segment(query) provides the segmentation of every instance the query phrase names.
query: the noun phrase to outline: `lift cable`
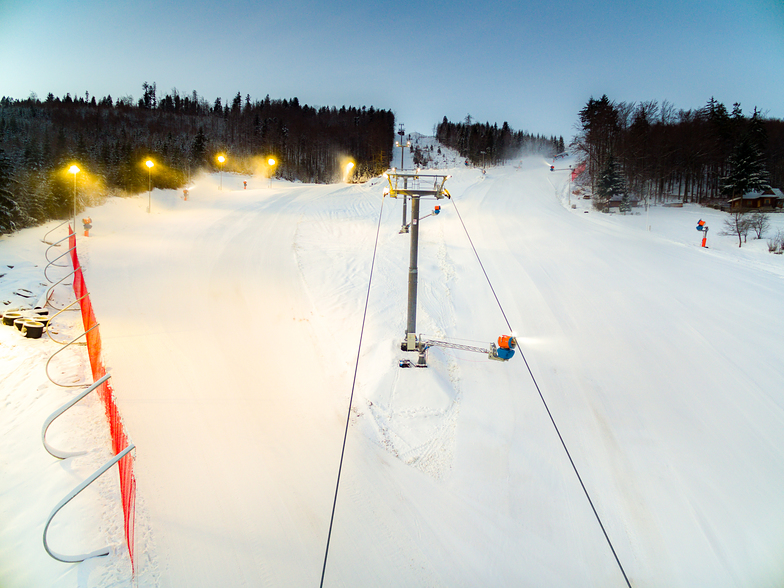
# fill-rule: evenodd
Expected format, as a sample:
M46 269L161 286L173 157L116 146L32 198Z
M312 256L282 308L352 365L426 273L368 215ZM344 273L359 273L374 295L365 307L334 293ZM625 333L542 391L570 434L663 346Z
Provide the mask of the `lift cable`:
M323 588L329 549L333 525L345 451L355 388L366 319L371 286L382 217L384 200L382 199L381 208L379 216L373 254L361 327L357 355L350 396L343 441L331 514L321 577L320 587Z
M511 334L513 330L492 284L471 238L469 233L456 205L454 197L450 199L467 236L467 237L482 270L488 283Z
M531 378L542 401L575 473L577 477L599 525L611 550L617 564L623 576L628 588L632 588L629 580L597 511L585 485L558 427L528 363L520 345L518 345L518 350L525 364Z
M532 381L539 395L558 436L586 497L609 546L616 562L623 576L628 588L632 588L631 584L591 498L561 433L558 427L540 388L536 380L521 346L518 344L518 350L525 364ZM458 216L474 252L507 324L509 328L510 332L514 332L512 328L493 287L483 265L455 203L455 199L451 198L452 203Z

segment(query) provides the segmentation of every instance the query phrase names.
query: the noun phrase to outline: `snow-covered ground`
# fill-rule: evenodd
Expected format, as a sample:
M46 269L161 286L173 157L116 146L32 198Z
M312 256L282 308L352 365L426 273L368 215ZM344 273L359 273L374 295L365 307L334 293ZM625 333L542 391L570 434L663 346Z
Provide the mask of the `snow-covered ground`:
M381 178L362 185L292 185L224 174L222 191L217 176L198 179L186 203L177 192L155 190L149 215L146 198L114 200L89 211L95 228L77 242L125 427L137 446L137 586L315 586L320 579L377 228L382 219L324 586L623 586L627 585L520 354L505 364L468 352L431 349L428 369L399 369L405 327L409 237L399 234L402 202L384 198ZM486 172L457 165L447 185L455 202L441 201L442 213L421 221L418 331L437 338L483 346L508 332L507 317L625 572L634 587L775 587L784 584L784 256L769 255L764 240L743 245L719 235L723 214L695 207L650 209L650 214L600 215L569 195L568 171L537 157ZM57 463L39 444L44 418L76 393L50 384L43 373L47 356L60 347L51 341L22 339L14 329L0 328L0 586L132 586L114 477L60 512L50 536L56 550L68 553L111 545L112 555L73 566L52 561L44 551L40 536L53 505L110 455L98 399L88 397L51 430L53 444L91 450L87 455ZM0 295L14 305L20 286L41 293L45 247L40 240L52 224L0 239ZM51 372L71 382L88 373L83 348L53 359ZM459 210L501 305L500 309L457 216ZM709 249L699 248L698 218L710 225ZM76 313L66 314L56 329L75 333ZM68 287L59 287L56 303L68 303ZM777 215L773 227L784 228L784 215ZM435 202L422 201L422 216Z

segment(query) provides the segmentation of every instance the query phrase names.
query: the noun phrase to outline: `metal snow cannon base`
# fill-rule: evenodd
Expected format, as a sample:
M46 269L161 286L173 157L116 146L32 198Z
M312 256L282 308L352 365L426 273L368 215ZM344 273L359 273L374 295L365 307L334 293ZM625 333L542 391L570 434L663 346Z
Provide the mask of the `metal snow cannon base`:
M426 353L429 347L438 347L462 350L487 354L489 359L499 361L507 361L514 356L517 345L516 337L509 335L503 335L498 338L498 343L491 343L489 348L482 348L435 340L426 340L421 337L417 337L414 333L407 333L405 340L401 342L401 350L407 352L418 352L419 356L416 364L407 359L399 361L399 367L427 367Z

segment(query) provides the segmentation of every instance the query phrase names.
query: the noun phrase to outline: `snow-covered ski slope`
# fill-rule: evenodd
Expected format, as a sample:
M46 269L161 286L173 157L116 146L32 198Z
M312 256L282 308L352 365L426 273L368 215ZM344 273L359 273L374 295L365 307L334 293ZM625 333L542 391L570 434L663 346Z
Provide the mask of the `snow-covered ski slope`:
M520 354L505 364L463 351L429 350L429 369L399 369L400 344L405 328L409 237L399 234L402 202L382 198L383 180L357 185L251 184L242 191L242 178L224 175L222 192L210 178L198 182L185 203L172 192L153 192L152 215L141 200L115 200L92 212L94 234L79 245L120 409L137 449L139 586L313 586L319 583L379 217L379 237L324 586L626 586L625 581ZM567 175L532 157L521 168L455 169L447 184L455 202L441 201L442 213L421 221L418 330L426 336L485 346L512 327L626 574L634 587L780 586L784 579L784 265L778 255L744 256L730 238L717 238L721 216L698 209L656 209L646 216L612 217L567 208ZM709 219L714 248L699 249L698 215ZM499 307L457 216L459 210L503 309ZM422 216L436 203L423 200Z

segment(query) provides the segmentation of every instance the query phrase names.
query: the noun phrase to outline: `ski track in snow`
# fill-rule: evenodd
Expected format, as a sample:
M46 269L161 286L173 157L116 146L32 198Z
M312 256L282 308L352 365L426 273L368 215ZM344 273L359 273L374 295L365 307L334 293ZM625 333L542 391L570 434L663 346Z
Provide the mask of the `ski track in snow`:
M363 194L351 208L329 210L323 219L298 224L295 246L299 267L318 316L346 320L341 309L356 309L364 304L368 276L359 270L351 260L356 260L363 269L365 258L372 253L375 226L371 224L381 205L377 190L370 196ZM365 384L364 403L374 422L374 430L370 432L370 438L402 461L438 478L449 471L453 452L456 419L459 408L459 368L454 358L448 358L449 383L442 392L452 399L442 408L414 405L397 389L401 386L399 374L390 382L379 382L375 390L371 384ZM448 289L444 287L454 275L444 241L443 231L438 229L437 236L421 242L422 251L437 249L438 268L443 279L424 282L421 288L426 307L438 310L435 320L427 314L418 316L421 324L450 326L454 323ZM379 255L379 267L373 285L374 302L390 290L399 288L385 271L388 263L399 270L407 265L409 236L391 234L386 236ZM307 268L324 268L335 255L348 258L349 263L333 269L341 274L330 274L331 284L340 284L340 289L326 292L321 276L309 276ZM386 204L393 211L385 213L387 218L399 211L401 203L389 198ZM359 222L363 224L363 238L355 239L352 234ZM394 247L391 255L388 248L392 243L390 238L407 245ZM353 423L364 414L355 407ZM437 336L445 336L439 327L432 326L431 330L438 328ZM346 304L347 299L353 299L354 303Z
M702 250L693 236L696 217L718 229L722 214L699 208L652 208L649 215L599 215L571 196L563 171L551 173L542 158L528 158L516 167L450 170L453 202L441 200L442 214L421 221L417 326L425 336L485 346L512 327L633 586L780 586L783 580L784 400L781 369L784 266L754 241L741 248L711 231L712 249ZM168 191L153 191L153 214L145 214L146 199L113 200L93 210L93 237L79 240L79 251L104 342L104 353L128 432L137 445L137 586L312 586L320 574L384 184L317 186L276 182L241 190L242 178L225 174L221 192L214 177L200 177L187 203ZM468 352L431 348L426 369L399 369L400 344L405 328L409 235L400 235L401 201L385 200L325 586L622 586L622 578L521 358L502 364ZM43 419L72 396L44 378L42 365L55 343L21 339L6 326L0 333L0 457L1 544L13 546L14 558L0 552L0 584L131 587L116 486L109 477L59 515L51 539L64 550L110 544L113 554L72 567L51 561L39 545L43 518L58 500L106 458L108 443L98 399L86 399L51 427L50 442L65 448L89 447L88 455L58 463L42 451L38 437ZM43 226L0 241L0 251L15 268L0 267L1 302L24 303L13 291L40 290ZM55 358L51 372L68 383L85 377L83 349ZM499 307L454 210L457 205L504 312ZM75 313L57 329L77 335ZM57 303L66 304L68 287L60 287Z

